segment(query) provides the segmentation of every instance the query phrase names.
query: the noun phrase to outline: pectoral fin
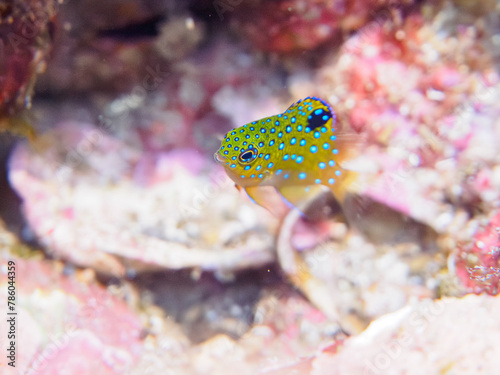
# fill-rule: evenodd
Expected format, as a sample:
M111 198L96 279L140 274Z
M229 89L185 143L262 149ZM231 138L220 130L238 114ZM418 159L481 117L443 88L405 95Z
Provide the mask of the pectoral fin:
M327 187L320 185L312 185L310 186L284 186L278 189L281 194L285 200L298 209L302 212L306 209L309 204L321 194L329 190Z
M283 218L290 209L277 191L273 186L255 186L243 188L251 199L257 204L261 206L269 211L274 215L279 218Z

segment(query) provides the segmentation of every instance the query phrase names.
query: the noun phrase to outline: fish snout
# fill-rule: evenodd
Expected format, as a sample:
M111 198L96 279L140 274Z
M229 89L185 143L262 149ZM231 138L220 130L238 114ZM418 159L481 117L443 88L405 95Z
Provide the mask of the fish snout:
M224 156L223 156L217 151L214 155L214 159L217 163L221 163L221 164L225 162L225 160Z

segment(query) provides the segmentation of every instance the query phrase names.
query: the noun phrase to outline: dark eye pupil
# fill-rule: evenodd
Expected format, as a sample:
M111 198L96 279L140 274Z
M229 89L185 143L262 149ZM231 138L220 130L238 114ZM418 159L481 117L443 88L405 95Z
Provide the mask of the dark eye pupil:
M248 151L246 152L241 155L241 159L244 161L247 161L251 159L253 155L253 152L252 151Z

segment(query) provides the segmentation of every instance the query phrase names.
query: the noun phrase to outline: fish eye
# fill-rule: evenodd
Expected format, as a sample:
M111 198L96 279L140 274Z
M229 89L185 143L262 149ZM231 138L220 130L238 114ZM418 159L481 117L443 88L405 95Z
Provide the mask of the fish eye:
M258 149L254 148L250 148L246 150L241 152L238 158L239 162L247 164L250 163L253 161L254 161L258 154Z

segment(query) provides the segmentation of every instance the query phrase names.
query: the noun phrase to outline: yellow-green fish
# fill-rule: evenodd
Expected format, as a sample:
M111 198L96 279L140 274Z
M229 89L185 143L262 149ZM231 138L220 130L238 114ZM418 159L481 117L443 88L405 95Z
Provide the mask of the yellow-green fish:
M343 201L347 186L353 181L354 173L342 168L342 162L347 159L351 152L350 148L337 129L337 118L329 104L320 98L308 97L290 106L284 113L264 118L234 129L226 134L219 149L214 156L215 160L224 166L227 173L237 186L245 189L249 196L257 203L272 211L271 203L268 198L269 191L262 188L270 186L276 188L289 203L301 209L320 192L329 188L339 202Z

